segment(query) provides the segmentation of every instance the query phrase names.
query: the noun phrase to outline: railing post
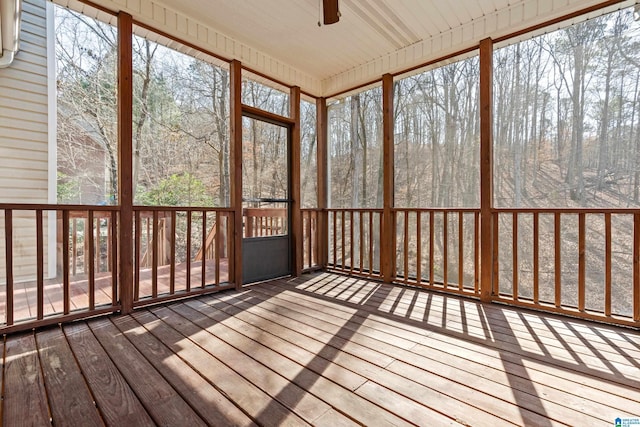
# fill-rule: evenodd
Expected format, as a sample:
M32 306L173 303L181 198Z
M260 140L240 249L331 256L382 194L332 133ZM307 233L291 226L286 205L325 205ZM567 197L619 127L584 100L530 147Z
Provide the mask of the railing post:
M118 16L118 132L118 202L120 209L120 213L118 233L119 257L119 269L118 273L119 281L121 310L123 314L133 311L133 207L132 141L133 135L132 122L133 112L132 108L133 96L132 34L133 24L131 15L120 12Z
M633 236L633 322L640 322L640 213L634 213L633 220L634 227Z
M323 270L328 266L328 240L329 236L328 231L329 215L326 209L328 208L327 175L328 160L327 156L328 136L327 103L325 98L318 98L316 101L316 113L317 127L316 131L317 137L317 207L323 210L319 213L318 220L318 237L315 242L318 246L318 264Z
M230 266L230 280L234 282L237 290L242 287L242 235L243 231L242 188L242 104L241 96L242 84L242 76L241 63L237 59L230 62L230 141L231 147L230 154L231 178L230 182L231 188L231 206L234 210L232 231L233 233L233 261Z
M493 238L492 234L494 217L492 212L493 200L493 169L492 160L493 156L492 149L493 140L492 135L492 84L492 72L493 44L491 39L487 38L480 41L480 178L480 245L481 249L480 268L481 275L480 280L480 294L482 301L490 301L492 297L493 269Z
M6 285L5 288L5 322L7 326L13 325L14 319L14 291L13 268L13 211L9 209L5 209L4 212L5 262Z
M383 280L388 283L392 281L395 277L395 248L393 244L395 240L395 222L392 210L394 203L394 130L393 115L394 111L393 102L393 77L389 74L384 74L382 80L382 98L383 107L382 111L383 125L383 214L382 218L383 228L383 232L381 238L381 268Z

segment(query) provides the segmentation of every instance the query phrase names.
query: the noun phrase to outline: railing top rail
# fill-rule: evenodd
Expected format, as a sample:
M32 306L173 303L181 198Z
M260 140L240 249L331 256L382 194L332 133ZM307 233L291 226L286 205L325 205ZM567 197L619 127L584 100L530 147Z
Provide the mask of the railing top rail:
M235 209L228 207L216 207L176 206L146 206L137 205L133 206L133 211L185 211L200 212L204 211L211 212L233 212Z
M640 208L525 208L519 207L517 208L496 208L492 209L492 212L497 213L537 213L552 214L556 213L567 214L578 214L582 213L601 214L609 213L616 214L640 214Z
M461 208L451 207L427 208L413 208L395 207L390 209L393 212L403 212L407 211L412 212L466 212L473 213L480 212L480 208L467 208L459 207ZM384 209L380 208L330 208L326 209L316 209L320 211L325 210L329 212L339 212L343 211L348 212L373 212L382 213Z
M0 210L45 210L54 211L58 210L63 211L115 211L119 210L119 206L115 205L77 205L55 204L37 204L27 203L23 204L5 203L0 203Z
M288 209L286 208L243 208L243 216L254 217L286 217Z
M339 212L343 211L350 212L369 212L382 213L384 209L380 208L329 208L325 210L328 212Z
M461 212L476 213L480 212L480 207L475 208L461 207L448 207L426 208L413 208L395 207L391 209L394 212L455 212Z

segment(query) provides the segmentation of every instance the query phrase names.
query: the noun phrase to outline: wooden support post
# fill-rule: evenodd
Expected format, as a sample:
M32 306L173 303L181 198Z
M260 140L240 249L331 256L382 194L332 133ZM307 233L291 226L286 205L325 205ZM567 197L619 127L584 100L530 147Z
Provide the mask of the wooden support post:
M289 150L290 154L290 199L292 200L290 212L291 218L291 243L293 248L292 255L292 274L297 277L302 274L303 264L303 250L304 234L302 221L301 202L301 170L300 165L301 161L300 120L300 87L293 87L290 91L290 117L294 122L290 132L290 146Z
M328 229L329 215L326 210L328 207L328 193L327 189L328 181L327 177L328 159L327 155L328 139L328 131L327 106L325 97L316 99L316 115L317 154L317 206L321 211L318 218L318 237L317 241L319 258L317 262L320 267L324 269L328 266L328 242L329 236Z
M130 313L133 309L133 211L132 152L133 82L132 47L132 34L133 24L132 15L120 12L118 16L118 126L118 200L120 216L119 220L118 235L119 257L118 270L121 309L122 313Z
M381 238L381 267L383 280L388 283L392 282L395 277L394 261L395 259L395 248L393 244L395 237L394 216L392 210L394 203L394 136L393 77L389 73L382 76L382 101L383 107L382 111L383 123L383 216L382 220L383 226L383 232Z
M8 327L14 323L14 287L13 264L13 211L9 209L4 209L4 223L5 227L4 231L5 237L5 266L6 270L5 305L5 322ZM68 236L64 241L68 243Z
M242 190L242 104L241 98L242 78L241 62L237 60L233 60L230 64L230 138L231 194L231 206L234 211L232 232L233 234L233 261L229 267L230 280L235 283L236 289L240 289L243 283L242 272L242 235L243 231Z
M633 322L640 322L640 214L635 213L633 217Z
M492 127L492 101L493 41L488 38L480 41L480 179L480 244L481 248L480 269L480 295L482 301L490 301L492 297L493 269L493 218L492 208L493 204L493 177L492 150L493 146Z

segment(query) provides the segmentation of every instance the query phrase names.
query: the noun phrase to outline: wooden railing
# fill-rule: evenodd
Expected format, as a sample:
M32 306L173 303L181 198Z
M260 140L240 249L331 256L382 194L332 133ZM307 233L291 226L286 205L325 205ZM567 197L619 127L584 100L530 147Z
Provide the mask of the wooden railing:
M393 247L396 255L393 265L395 282L474 296L479 296L479 209L470 209L452 208L450 209L393 209L395 230Z
M393 251L390 276L393 282L475 297L481 297L480 253L483 248L492 248L492 264L485 266L493 272L489 300L612 323L638 326L640 321L640 211L629 209L493 209L491 240L483 245L480 239L480 209L407 209L393 208L393 233L389 236L383 236L382 209L328 209L328 266L329 270L381 279L380 264L381 242L388 241Z
M247 238L252 237L260 237L287 234L288 230L287 208L243 208L243 220L244 224L243 231L243 237Z
M232 246L232 223L233 211L229 209L220 209L181 207L141 207L137 206L133 208L135 213L134 288L134 307L161 301L184 297L189 295L215 291L232 287L229 283L229 256Z
M116 207L15 204L1 204L2 225L0 232L0 289L1 330L5 332L54 323L119 310L118 302L117 276L112 272L117 271L116 234L118 223L118 213Z
M303 271L310 271L322 268L320 255L324 241L321 236L321 231L320 226L325 217L325 212L321 209L302 209L302 226L303 246L302 250L303 256Z
M493 209L490 243L480 241L481 222L479 209L395 209L391 209L392 235L383 235L383 209L302 209L302 257L304 270L324 269L382 280L381 263L382 243L388 244L392 252L390 277L392 282L477 297L481 295L480 250L492 247L491 265L490 300L613 323L638 326L640 319L640 210L629 209ZM3 204L0 208L0 330L6 332L119 310L118 255L118 208L106 206L79 206ZM233 210L179 207L134 207L134 307L232 287ZM284 213L245 209L245 235L269 235L283 232L287 227ZM246 230L248 221L253 225L250 234Z
M382 231L382 209L328 209L328 267L332 270L367 277L381 278L380 263L380 247Z
M615 323L637 325L640 320L640 211L628 209L498 209L494 213L494 269L493 298L497 301Z
M69 244L70 276L74 277L89 273L89 252L90 240L86 232L89 222L88 212L69 211L69 223ZM112 250L112 235L111 212L94 211L93 216L95 221L94 226L93 246L95 263L94 267L96 273L111 272L113 267L111 258ZM62 212L59 211L57 217L57 241L62 243L63 235L63 223ZM58 271L62 271L63 262L62 245L58 245L57 262Z

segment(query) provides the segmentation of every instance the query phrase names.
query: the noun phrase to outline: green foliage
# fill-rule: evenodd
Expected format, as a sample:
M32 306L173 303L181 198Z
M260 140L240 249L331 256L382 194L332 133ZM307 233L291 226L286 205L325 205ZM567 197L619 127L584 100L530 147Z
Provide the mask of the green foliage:
M184 173L180 174L174 174L161 180L158 184L147 191L142 191L136 196L140 204L150 206L213 206L214 202L213 197L209 194L203 182L189 173Z
M80 184L77 178L73 177L70 177L63 173L58 171L57 174L57 202L61 204L77 203L80 197Z

